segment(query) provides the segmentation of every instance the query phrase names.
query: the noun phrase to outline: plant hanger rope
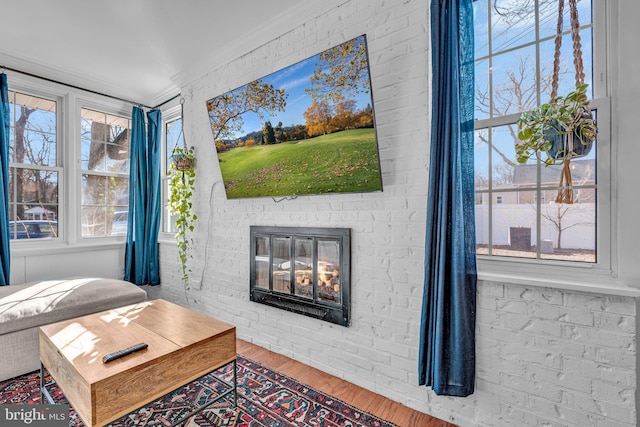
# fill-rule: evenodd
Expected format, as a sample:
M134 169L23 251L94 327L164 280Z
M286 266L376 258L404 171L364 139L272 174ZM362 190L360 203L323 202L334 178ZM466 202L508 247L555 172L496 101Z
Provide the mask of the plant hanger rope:
M190 170L193 166L193 159L185 155L186 156L174 156L173 160L175 164L176 169L180 171L185 171ZM183 154L188 153L188 149L185 135L184 130L184 107L185 99L181 97L180 101L181 109L181 122L180 135L182 136L183 148Z
M570 10L571 36L573 44L573 60L575 68L575 84L576 88L584 84L585 77L584 68L582 57L582 51L581 40L579 31L580 27L578 16L577 4L577 0L568 0ZM574 200L574 195L570 165L570 161L574 150L574 137L573 133L570 129L567 134L565 153L567 153L562 161L563 167L560 177L559 188L555 202L572 204ZM555 43L554 62L552 80L551 101L553 103L557 96L559 82L561 49L563 36L564 6L565 0L558 0L558 14L557 29L555 39Z
M578 17L577 0L569 0L571 28L571 34L573 45L573 60L575 68L575 80L576 88L584 83L585 76L582 56L582 52L581 37L579 32L580 26ZM553 69L551 98L552 102L556 98L559 84L560 61L563 32L563 22L564 6L565 0L559 0L557 30L555 39L554 65Z

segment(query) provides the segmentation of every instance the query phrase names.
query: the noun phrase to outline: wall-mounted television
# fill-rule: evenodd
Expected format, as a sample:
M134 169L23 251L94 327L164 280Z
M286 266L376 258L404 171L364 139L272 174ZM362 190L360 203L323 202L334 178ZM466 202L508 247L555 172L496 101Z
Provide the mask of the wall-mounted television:
M372 96L366 36L362 35L304 60L207 101L208 115L227 197L231 199L257 197L279 197L318 194L371 192L382 191L382 184Z

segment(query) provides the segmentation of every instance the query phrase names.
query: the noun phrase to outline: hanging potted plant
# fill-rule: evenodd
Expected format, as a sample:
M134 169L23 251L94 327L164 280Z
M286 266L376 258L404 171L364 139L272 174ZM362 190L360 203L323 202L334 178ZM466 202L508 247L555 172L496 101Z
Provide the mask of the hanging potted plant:
M583 84L565 96L558 96L549 103L542 104L530 112L523 113L517 123L519 142L515 144L516 154L516 160L520 163L524 163L534 155L539 157L541 153L546 153L546 158L541 159L547 166L563 163L567 160L584 156L589 153L596 136L597 128L586 94L587 85Z
M184 286L187 288L189 283L189 271L187 263L192 240L188 233L194 232L197 216L193 209L192 198L194 194L196 173L195 164L194 147L188 148L183 135L183 147L174 147L168 172L169 179L168 186L169 191L168 200L168 212L175 217L175 225L176 229L175 236Z
M168 210L171 216L175 216L175 225L176 229L175 236L179 258L181 266L182 278L183 283L187 288L189 281L189 272L187 263L189 256L189 251L192 241L188 233L194 232L197 216L193 209L192 198L194 193L196 172L194 166L194 152L193 148L188 149L184 148L175 148L169 168L169 179L168 186L169 190L168 205ZM187 168L184 166L187 162L191 166Z
M565 96L557 96L563 16L562 9L564 1L559 1L559 16L555 47L554 68L552 86L551 101L541 105L529 112L524 112L517 122L519 142L515 143L516 159L518 163L525 163L534 155L548 166L563 164L556 203L574 203L570 163L572 159L585 156L589 153L596 138L597 126L586 93L588 85L584 83L584 74L582 66L582 55L580 46L579 25L575 2L571 2L571 19L574 54L574 63L576 67L576 89ZM544 152L546 158L541 157Z

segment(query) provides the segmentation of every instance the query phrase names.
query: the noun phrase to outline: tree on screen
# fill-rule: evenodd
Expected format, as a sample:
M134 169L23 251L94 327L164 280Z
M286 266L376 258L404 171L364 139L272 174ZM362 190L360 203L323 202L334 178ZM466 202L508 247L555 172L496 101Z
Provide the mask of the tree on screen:
M242 130L244 123L242 115L249 112L254 112L262 119L265 112L285 111L287 94L281 89L276 89L270 84L262 83L260 79L207 101L207 107L214 139L216 141L226 138L232 138L234 133Z

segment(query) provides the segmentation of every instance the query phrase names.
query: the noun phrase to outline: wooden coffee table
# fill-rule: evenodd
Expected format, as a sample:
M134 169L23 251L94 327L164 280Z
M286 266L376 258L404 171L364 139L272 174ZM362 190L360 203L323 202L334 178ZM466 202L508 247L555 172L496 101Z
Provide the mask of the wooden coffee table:
M40 339L41 379L46 368L73 407L88 427L102 426L184 385L225 365L233 364L234 379L228 390L218 398L234 393L234 406L237 402L236 377L236 339L234 326L163 300L154 300L40 327ZM104 355L142 342L148 344L148 348L108 363L101 361ZM203 408L199 408L182 419L184 421ZM46 389L42 383L41 390L46 394Z

